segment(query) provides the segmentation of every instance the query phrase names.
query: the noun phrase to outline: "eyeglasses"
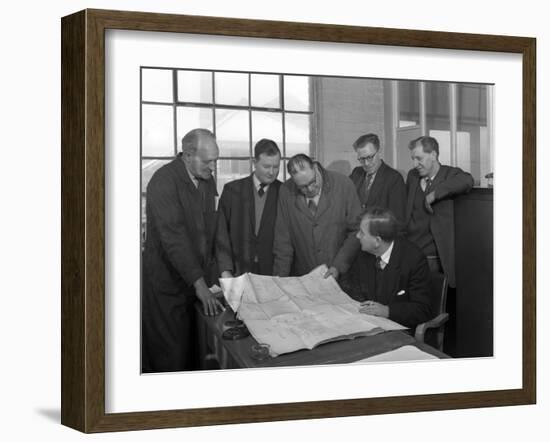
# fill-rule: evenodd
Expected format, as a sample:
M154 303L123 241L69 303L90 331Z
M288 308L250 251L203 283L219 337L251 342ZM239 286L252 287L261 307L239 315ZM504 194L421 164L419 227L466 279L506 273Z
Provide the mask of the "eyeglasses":
M315 172L314 176L310 182L306 184L299 186L297 186L300 191L302 191L309 190L312 186L316 184L317 180L317 172Z
M373 161L373 160L376 156L379 153L377 152L376 152L372 154L364 157L358 157L358 161L363 164L369 162Z

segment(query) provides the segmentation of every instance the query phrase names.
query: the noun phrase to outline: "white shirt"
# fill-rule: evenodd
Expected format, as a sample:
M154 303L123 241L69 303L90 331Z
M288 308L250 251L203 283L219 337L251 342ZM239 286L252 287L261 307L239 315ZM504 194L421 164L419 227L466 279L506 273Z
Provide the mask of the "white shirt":
M381 261L380 262L380 266L383 270L389 263L394 244L394 240L392 242L388 248L380 257Z
M256 191L259 191L261 183L255 174L253 174L253 180L254 186ZM267 190L269 186L269 184L263 187L265 193Z
M321 190L315 197L311 198L306 198L306 205L310 204L309 203L309 201L313 201L317 207L318 205L321 193Z
M187 166L186 164L186 169L191 180L195 186L197 188L198 188L199 182L197 177L196 177L192 174Z
M433 184L433 182L439 171L439 169L433 176L429 177L423 177L420 184L422 190L425 191L428 185L428 180L430 180Z

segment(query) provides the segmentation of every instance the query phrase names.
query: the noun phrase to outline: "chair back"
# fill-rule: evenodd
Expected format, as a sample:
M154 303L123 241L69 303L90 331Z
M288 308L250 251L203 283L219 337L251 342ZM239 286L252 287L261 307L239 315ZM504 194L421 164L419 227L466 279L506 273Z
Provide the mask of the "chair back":
M432 319L424 323L417 325L415 332L415 338L420 341L424 342L441 351L443 351L445 324L450 316L446 313L447 293L448 280L446 276L438 272L431 272L430 279L430 298L432 313Z
M446 313L447 295L448 281L447 276L443 274L438 272L430 272L430 299L431 303L432 317L434 318L442 313Z

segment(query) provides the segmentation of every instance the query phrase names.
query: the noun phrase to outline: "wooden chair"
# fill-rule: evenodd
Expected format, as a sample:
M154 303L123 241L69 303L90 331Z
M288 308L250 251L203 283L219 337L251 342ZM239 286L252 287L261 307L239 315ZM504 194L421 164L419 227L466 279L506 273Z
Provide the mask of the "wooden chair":
M449 314L446 312L447 292L448 283L446 275L436 272L431 272L430 285L430 295L432 312L434 312L434 317L430 320L421 324L417 325L415 332L415 339L421 342L425 342L443 352L444 329L445 325L449 318Z

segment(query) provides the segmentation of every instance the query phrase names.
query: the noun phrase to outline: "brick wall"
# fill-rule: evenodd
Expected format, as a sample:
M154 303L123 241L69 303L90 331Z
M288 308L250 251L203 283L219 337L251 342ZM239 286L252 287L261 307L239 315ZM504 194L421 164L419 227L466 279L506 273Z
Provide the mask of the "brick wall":
M349 174L358 164L352 144L360 135L371 132L377 134L380 138L383 147L385 142L384 109L384 80L333 78L317 78L318 83L317 92L317 113L318 157L322 164L327 168Z

